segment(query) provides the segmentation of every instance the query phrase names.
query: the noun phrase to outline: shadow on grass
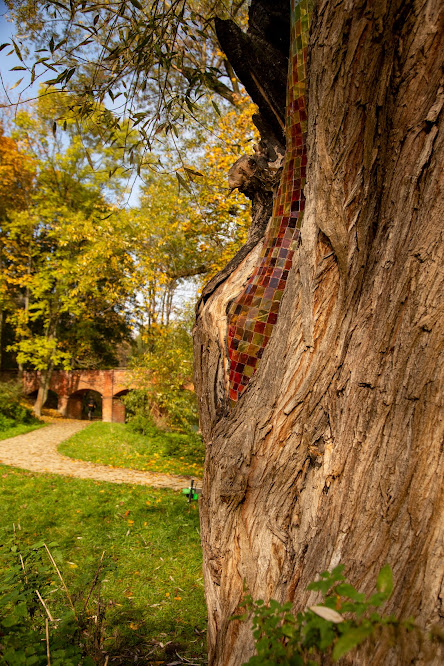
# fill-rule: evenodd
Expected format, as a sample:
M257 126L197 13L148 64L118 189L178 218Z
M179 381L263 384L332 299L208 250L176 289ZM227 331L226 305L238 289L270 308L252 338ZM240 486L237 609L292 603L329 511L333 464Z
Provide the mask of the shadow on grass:
M130 664L136 659L143 663L180 661L175 652L192 662L201 664L205 662L205 641L206 613L203 592L198 510L196 504L188 505L184 496L177 492L146 487L80 480L45 474L39 475L0 465L0 502L3 512L0 528L0 579L14 566L21 576L20 549L29 549L37 542L52 543L51 552L77 609L86 606L89 620L100 614L96 611L102 607L104 616L100 648L104 665L107 655L109 664ZM53 617L62 617L61 600L65 593L56 574L51 568L51 573L45 573L41 593ZM100 575L97 580L95 593L87 598L101 559ZM45 614L41 609L40 631L44 629ZM44 567L52 566L43 551Z

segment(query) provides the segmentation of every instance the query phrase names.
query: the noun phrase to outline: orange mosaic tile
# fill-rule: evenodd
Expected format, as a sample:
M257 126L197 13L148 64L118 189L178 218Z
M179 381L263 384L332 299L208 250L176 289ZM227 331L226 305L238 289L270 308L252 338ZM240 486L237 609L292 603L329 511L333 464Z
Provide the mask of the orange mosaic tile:
M289 272L298 243L305 205L304 188L306 176L307 153L306 148L307 119L306 102L306 67L309 30L309 0L292 0L291 41L287 90L286 138L287 146L281 179L273 210L272 218L268 226L260 259L244 290L233 302L228 313L228 350L230 366L229 397L232 405L238 401L256 370L276 324Z

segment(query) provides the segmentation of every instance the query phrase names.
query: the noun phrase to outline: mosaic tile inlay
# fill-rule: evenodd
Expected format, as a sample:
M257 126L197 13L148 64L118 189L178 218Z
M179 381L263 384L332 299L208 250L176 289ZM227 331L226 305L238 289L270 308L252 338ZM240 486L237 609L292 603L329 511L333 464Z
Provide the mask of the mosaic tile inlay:
M306 108L306 67L309 30L309 0L292 0L291 41L287 95L286 136L287 144L283 170L271 220L264 241L264 246L257 265L244 290L231 305L228 314L228 350L230 366L229 397L232 405L239 399L256 370L277 320L280 306L295 251L297 247L305 204L303 189L305 184L307 155L306 150L307 117Z

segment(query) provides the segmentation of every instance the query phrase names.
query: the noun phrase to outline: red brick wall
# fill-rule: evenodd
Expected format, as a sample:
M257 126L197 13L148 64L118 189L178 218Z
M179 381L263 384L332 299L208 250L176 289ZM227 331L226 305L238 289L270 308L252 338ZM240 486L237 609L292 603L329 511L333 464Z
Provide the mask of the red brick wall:
M70 418L82 418L81 393L79 397L72 394L89 390L97 391L102 397L102 417L104 421L125 422L125 408L122 402L114 397L118 394L131 388L128 371L124 369L116 369L112 370L91 370L53 371L49 388L59 396L59 411L66 410L66 415ZM28 371L23 374L23 386L25 393L29 394L37 390L39 386L39 373Z

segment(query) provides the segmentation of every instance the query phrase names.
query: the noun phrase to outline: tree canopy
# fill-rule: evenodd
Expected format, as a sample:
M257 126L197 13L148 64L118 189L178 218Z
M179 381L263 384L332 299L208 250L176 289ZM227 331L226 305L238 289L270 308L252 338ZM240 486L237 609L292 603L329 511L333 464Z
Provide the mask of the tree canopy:
M233 68L218 44L213 20L216 15L230 18L245 26L247 5L246 0L232 0L225 2L206 0L145 0L122 0L99 4L92 0L38 3L9 0L8 5L20 32L9 46L22 62L16 69L23 70L22 86L41 80L45 85L69 91L71 108L82 118L93 118L103 131L105 141L114 141L123 116L137 129L145 150L150 150L153 140L163 133L186 131L188 121L203 123L206 105L212 102L218 111L220 102L235 106L239 99L241 88Z

